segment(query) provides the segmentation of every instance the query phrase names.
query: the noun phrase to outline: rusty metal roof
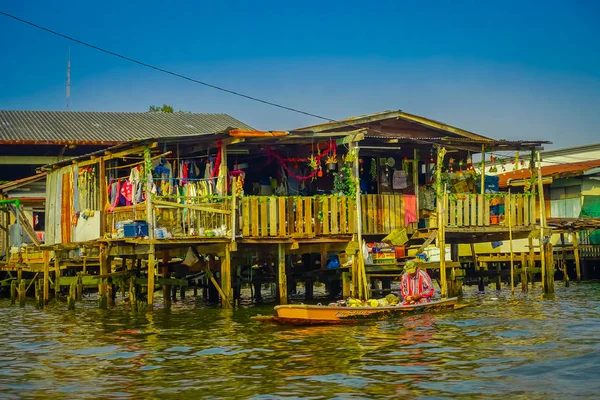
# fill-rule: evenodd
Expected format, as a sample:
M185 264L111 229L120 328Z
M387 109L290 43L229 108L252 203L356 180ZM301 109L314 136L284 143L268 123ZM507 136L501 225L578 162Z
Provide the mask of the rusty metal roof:
M593 160L591 161L587 161L552 165L542 166L541 171L543 177L553 176L554 177L563 177L583 175L586 171L600 167L600 160ZM508 172L498 175L499 179L499 187L507 187L510 182L511 181L530 178L531 174L529 169L523 169L521 170Z
M141 138L196 135L214 133L223 131L229 128L254 129L246 124L226 114L159 113L111 112L36 111L12 111L0 110L0 144L61 144L110 145Z

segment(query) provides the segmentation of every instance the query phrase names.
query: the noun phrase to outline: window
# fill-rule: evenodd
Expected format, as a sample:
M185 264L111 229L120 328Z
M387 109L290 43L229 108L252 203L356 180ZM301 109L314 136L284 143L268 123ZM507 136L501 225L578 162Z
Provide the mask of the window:
M551 210L550 217L559 218L578 218L581 211L581 185L574 185L576 186L571 186L555 188L550 188L550 196Z

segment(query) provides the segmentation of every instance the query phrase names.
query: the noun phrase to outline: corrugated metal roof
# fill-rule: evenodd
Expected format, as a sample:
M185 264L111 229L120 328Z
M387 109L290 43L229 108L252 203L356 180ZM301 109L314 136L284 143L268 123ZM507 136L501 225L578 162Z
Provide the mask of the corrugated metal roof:
M326 122L321 124L295 129L299 131L325 132L346 127L360 128L372 123L388 120L400 120L417 125L425 129L440 132L444 132L445 135L450 134L459 137L487 141L494 140L479 134L455 127L451 125L427 118L401 111L388 110L381 112L353 117L343 120Z
M600 167L600 160L590 161L543 166L542 165L541 172L543 177L552 176L571 176L584 173L585 171ZM521 169L523 170L509 172L498 175L499 179L499 187L506 187L510 181L524 179L528 179L531 175L529 169Z
M6 111L0 110L0 144L114 144L140 138L195 135L214 133L223 131L229 128L254 129L246 124L226 114L159 113L107 112L34 111Z

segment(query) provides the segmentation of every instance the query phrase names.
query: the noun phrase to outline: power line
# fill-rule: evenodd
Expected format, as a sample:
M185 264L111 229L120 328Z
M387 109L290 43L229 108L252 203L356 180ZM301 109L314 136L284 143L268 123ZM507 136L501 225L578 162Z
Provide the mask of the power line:
M237 96L272 106L330 122L334 122L335 120L315 114L262 99L232 90L203 81L189 77L185 75L152 65L126 56L80 40L34 23L5 12L0 11L0 14L43 31L50 33L68 40L119 58L126 60L151 69L177 77L183 79L208 87Z

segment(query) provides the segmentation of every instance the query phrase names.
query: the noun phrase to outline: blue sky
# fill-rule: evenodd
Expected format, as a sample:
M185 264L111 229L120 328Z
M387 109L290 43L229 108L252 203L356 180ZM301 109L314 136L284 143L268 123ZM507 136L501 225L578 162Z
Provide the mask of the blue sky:
M494 1L389 1L373 2L343 1L264 2L256 1L106 1L102 2L7 0L0 3L1 10L122 54L211 83L335 119L392 109L401 109L496 138L552 140L559 147L600 142L600 25L596 23L600 14L600 6L591 1L498 2ZM65 110L65 83L67 50L71 46L71 109L91 111L146 111L149 105L166 103L191 112L225 112L259 129L290 129L320 122L312 118L259 104L153 71L75 44L0 16L0 109Z

